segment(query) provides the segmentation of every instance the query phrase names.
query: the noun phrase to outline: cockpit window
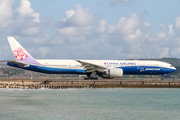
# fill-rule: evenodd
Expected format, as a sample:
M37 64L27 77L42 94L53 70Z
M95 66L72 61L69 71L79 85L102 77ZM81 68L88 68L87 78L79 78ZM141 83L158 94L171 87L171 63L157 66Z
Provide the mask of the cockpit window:
M171 64L170 67L173 67Z

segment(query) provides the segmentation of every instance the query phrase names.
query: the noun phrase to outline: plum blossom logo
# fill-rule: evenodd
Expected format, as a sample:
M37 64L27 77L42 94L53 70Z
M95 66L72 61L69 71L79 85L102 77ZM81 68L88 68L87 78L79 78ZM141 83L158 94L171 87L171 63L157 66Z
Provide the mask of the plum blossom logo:
M106 62L104 62L104 65L106 65Z
M25 59L27 56L25 50L23 48L19 47L18 49L13 51L13 55L14 54L16 59L21 60Z

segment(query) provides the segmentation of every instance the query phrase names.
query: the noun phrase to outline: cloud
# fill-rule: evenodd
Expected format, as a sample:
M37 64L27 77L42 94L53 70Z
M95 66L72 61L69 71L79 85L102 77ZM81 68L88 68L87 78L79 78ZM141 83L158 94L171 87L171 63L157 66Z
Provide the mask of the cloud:
M57 57L57 54L61 54L58 57L63 58L78 59L76 58L83 59L107 59L107 56L109 59L130 58L139 58L144 57L142 58L151 57L164 57L169 56L178 55L174 49L178 50L177 46L172 47L175 34L174 27L175 25L171 24L166 26L167 25L159 24L159 31L149 34L147 32L150 27L150 23L144 20L140 15L136 14L130 14L129 17L120 17L116 24L109 24L107 19L100 19L98 25L94 27L94 23L90 23L86 26L63 26L56 28L56 32L54 36L50 36L46 39L41 41L44 37L41 37L35 39L42 42L38 45L41 45L45 43L49 45L41 46L44 48L45 46L46 50L39 50L45 59L46 56L54 58L53 56ZM71 12L74 13L64 18L70 19L75 13ZM177 37L176 40L177 41L179 37ZM62 22L62 20L59 21Z
M58 28L57 31L60 35L65 35L68 36L66 35L71 36L83 35L87 35L91 34L91 31L92 27L65 27L63 28Z
M13 2L13 0L4 0L6 1L1 0L0 3L0 28L4 28L8 26L12 21L11 19L12 17L12 11L13 11L11 7Z
M27 0L20 0L20 6L21 7L17 8L17 10L23 18L25 16L32 17L34 22L39 22L39 13L35 12L34 11L31 7L31 3Z
M17 1L11 0L8 0L4 1L0 1L0 10L1 8L0 17L0 28L4 28L8 30L8 34L13 35L18 35L27 36L36 35L40 32L41 28L40 27L40 23L39 16L40 14L34 11L31 7L31 3L27 0L15 0Z
M66 26L58 28L57 31L57 35L64 36L64 41L66 41L64 44L69 40L68 45L72 46L75 44L77 48L73 49L73 52L79 51L81 51L77 49L80 48L84 50L82 51L86 51L86 53L82 53L81 55L86 57L86 55L88 52L88 55L92 54L97 54L97 56L101 57L110 56L117 59L118 58L119 58L140 57L139 52L142 52L141 45L143 44L137 44L137 42L141 42L144 36L144 32L146 32L148 28L149 29L150 25L147 21L143 20L141 16L137 14L132 14L128 16L130 17L120 17L117 23L115 24L110 24L109 25L108 20L104 19L99 20L98 26L94 26L94 24L89 22L88 26L76 26L70 27ZM69 16L73 16L74 12L70 12L73 14L66 15L69 20ZM95 51L93 51L97 48L102 48ZM107 53L107 55L102 54L104 53L103 52ZM78 54L77 53L78 57L81 54ZM81 48L80 46L84 46ZM67 20L62 19L65 21ZM136 44L138 45L133 45ZM127 48L128 45L128 50Z
M6 39L7 36L12 35L31 53L33 57L38 58L48 58L75 59L114 59L135 58L158 57L176 57L180 55L180 48L179 50L180 42L180 35L179 37L180 29L180 18L178 15L174 22L174 23L168 25L160 24L158 30L150 33L151 23L144 19L142 15L135 13L133 13L126 17L120 16L116 23L112 23L107 19L103 18L97 13L92 13L89 8L84 8L79 4L75 5L76 8L65 11L65 17L57 21L53 20L52 14L47 16L47 20L43 19L40 19L40 14L35 10L31 7L31 3L27 0L19 0L15 1L11 0L4 1L0 1L0 8L4 13L0 12L0 32L1 42L4 47L1 47L0 52L2 58L10 59L12 55L11 53L4 55L2 51L10 51L10 49ZM133 1L126 0L128 1L117 1L120 2L127 3Z
M147 29L149 26L150 28L150 24L148 22L141 20L139 16L136 14L132 14L128 17L130 18L127 18L123 17L119 18L118 23L116 25L112 25L108 27L107 32L107 33L112 34L124 34L129 35L127 34L132 34L136 33L138 29L143 30L143 31Z
M107 28L107 24L108 24L107 20L103 19L104 20L100 20L98 29L97 30L98 33L102 34L106 32Z
M94 22L98 20L99 16L97 15L92 14L89 9L90 8L82 8L80 4L78 4L75 6L75 10L69 10L65 12L65 18L62 19L59 23L59 27L86 27L93 23Z
M13 34L18 34L24 36L31 36L39 34L41 29L40 28L40 22L39 18L40 14L34 11L35 10L31 8L31 3L27 0L20 0L19 3L19 5L14 12L14 19L13 28L11 32ZM17 30L18 28L18 32Z
M142 17L136 14L131 14L130 16L126 18L127 17L120 17L117 23L113 25L109 25L107 21L108 20L101 20L97 29L97 33L105 35L109 35L108 39L103 39L103 41L107 41L110 37L115 36L117 37L110 40L113 44L114 40L117 43L123 42L124 43L132 44L141 40L145 32L149 29L150 25L147 21L143 20Z
M142 31L146 31L150 26L150 24L146 21L142 20L141 17L136 14L132 14L127 18L123 17L119 18L118 22L116 23L118 24L112 25L107 25L107 20L101 20L99 24L98 32L100 33L107 34L111 34L132 35L138 33L140 33Z
M178 16L175 20L174 27L177 32L180 33L180 16Z
M94 33L93 26L94 25L96 24L99 18L99 15L92 14L89 9L90 8L82 8L80 4L76 4L78 5L75 5L75 10L69 10L65 12L65 18L61 19L58 24L58 26L56 30L57 34L63 36L69 41L72 42L82 41L85 40L86 37L92 35Z

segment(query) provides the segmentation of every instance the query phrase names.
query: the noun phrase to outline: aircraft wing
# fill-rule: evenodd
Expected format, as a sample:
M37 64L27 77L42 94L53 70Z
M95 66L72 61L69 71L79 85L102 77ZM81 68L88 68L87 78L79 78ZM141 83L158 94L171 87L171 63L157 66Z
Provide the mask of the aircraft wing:
M100 71L100 72L108 68L94 64L83 61L79 60L75 60L80 63L81 63L84 68L85 66L86 72L91 72Z

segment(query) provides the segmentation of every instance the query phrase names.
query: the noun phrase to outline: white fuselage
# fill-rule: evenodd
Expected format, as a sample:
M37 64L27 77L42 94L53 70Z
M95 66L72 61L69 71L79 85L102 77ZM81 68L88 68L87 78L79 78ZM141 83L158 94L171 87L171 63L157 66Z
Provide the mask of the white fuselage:
M176 68L171 65L171 64L159 61L155 61L141 60L82 60L88 63L90 63L101 66L109 68L120 67L141 66L158 67L168 68L170 69L174 69ZM49 67L59 68L74 69L83 69L83 66L78 62L74 60L58 60L58 59L56 60L36 59L37 61L38 62L44 66Z

